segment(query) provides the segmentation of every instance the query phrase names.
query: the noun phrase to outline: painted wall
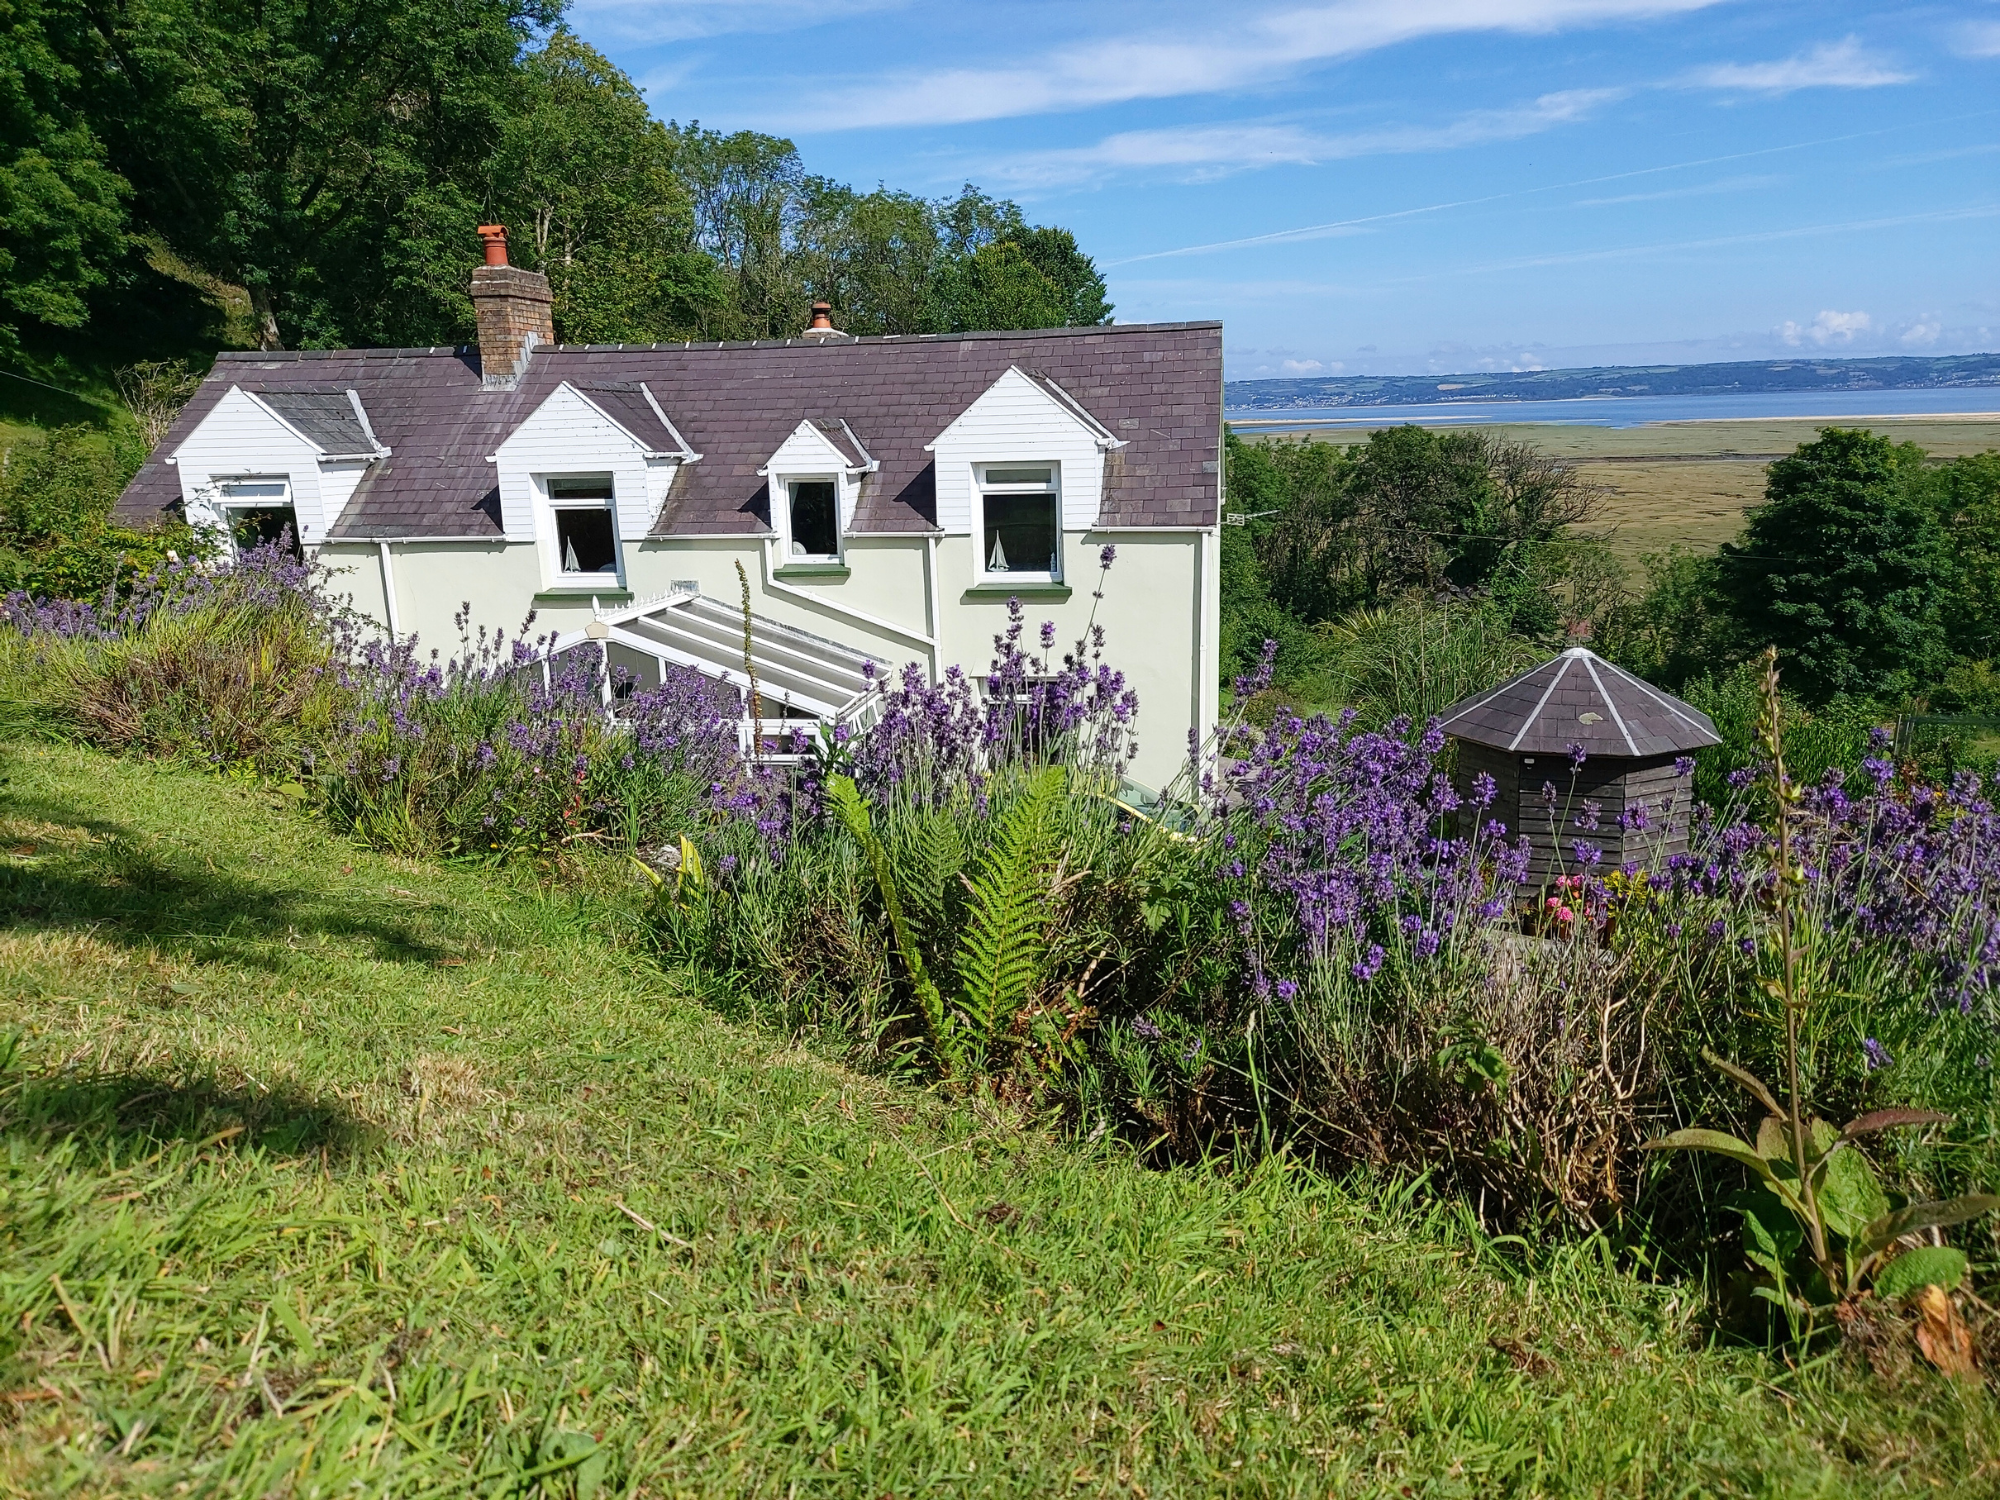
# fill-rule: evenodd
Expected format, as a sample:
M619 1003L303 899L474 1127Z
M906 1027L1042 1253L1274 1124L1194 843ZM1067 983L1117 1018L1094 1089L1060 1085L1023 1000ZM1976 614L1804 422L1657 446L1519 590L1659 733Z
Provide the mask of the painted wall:
M680 580L694 581L705 596L735 605L741 593L735 565L740 559L749 578L754 612L850 645L895 670L914 660L930 671L954 664L982 674L993 654L993 637L1006 628L1008 590L967 587L974 561L969 536L855 536L848 541L849 577L781 582L769 576L774 557L762 536L657 540L624 546L629 593L601 592L596 598L606 608L667 593ZM1056 625L1055 662L1096 622L1106 628L1106 662L1124 672L1140 698L1138 780L1156 788L1172 778L1184 760L1189 725L1207 729L1214 719L1217 634L1214 534L1157 530L1065 533L1068 590L1022 590L1030 645L1044 619ZM450 657L460 649L453 614L471 600L473 625L516 632L530 607L536 611L535 634L579 629L593 617L589 591L541 591L542 567L534 542L397 542L390 547L400 629ZM342 543L320 549L326 563L346 570L356 608L384 621L377 544ZM1118 558L1100 585L1096 559L1103 545L1115 544ZM935 652L925 641L933 611L942 628Z

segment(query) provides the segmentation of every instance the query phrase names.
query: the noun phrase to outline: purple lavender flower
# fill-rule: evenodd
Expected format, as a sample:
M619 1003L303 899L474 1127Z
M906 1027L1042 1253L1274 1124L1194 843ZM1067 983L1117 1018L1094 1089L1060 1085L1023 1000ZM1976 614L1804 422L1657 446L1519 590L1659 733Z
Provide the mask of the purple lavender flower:
M1862 1044L1867 1070L1872 1071L1887 1067L1893 1060L1890 1054L1876 1038L1870 1037L1864 1039Z
M1144 1015L1133 1018L1132 1025L1133 1032L1143 1040L1154 1042L1161 1040L1163 1035L1161 1029Z

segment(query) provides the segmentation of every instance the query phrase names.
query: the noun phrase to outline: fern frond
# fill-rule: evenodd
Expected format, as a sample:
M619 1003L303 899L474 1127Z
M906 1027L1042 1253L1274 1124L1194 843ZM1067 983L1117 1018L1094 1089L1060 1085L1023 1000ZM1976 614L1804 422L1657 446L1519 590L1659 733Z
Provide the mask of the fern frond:
M969 918L959 951L960 1007L968 1042L984 1051L989 1067L1004 1067L1013 1020L1034 992L1045 959L1044 934L1049 913L1049 867L1058 807L1066 785L1061 767L1049 767L1034 778L1023 795L1000 820L991 850L970 892Z
M866 802L851 778L835 775L826 781L828 798L842 824L855 839L872 871L889 917L895 942L912 984L926 1036L942 1070L949 1073L955 1060L946 1031L942 999L928 973L909 929L884 845L874 831Z

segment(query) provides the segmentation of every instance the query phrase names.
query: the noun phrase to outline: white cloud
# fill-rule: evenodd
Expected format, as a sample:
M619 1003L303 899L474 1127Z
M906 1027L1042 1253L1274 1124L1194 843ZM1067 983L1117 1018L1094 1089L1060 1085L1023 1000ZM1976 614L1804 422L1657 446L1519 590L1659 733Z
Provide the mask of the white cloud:
M1565 27L1681 13L1708 7L1720 0L1343 0L1246 17L1230 13L1205 34L1188 28L1083 41L1026 60L871 78L812 98L780 127L798 131L966 122L1079 109L1142 98L1165 98L1232 90L1295 74L1314 64L1355 56L1419 37L1466 32L1550 33Z
M1825 43L1786 59L1763 63L1715 65L1689 73L1685 81L1695 86L1734 91L1779 94L1815 87L1868 88L1910 82L1916 75L1896 69L1885 60L1866 53L1857 39L1850 37L1838 43Z
M2000 20L1967 22L1957 29L1954 50L1962 56L1977 58L2000 57Z
M903 7L909 0L577 0L570 12L572 19L589 22L593 32L600 30L631 42L653 43L749 33L766 33L800 29L859 14Z
M1867 333L1874 326L1870 315L1864 311L1845 312L1834 310L1821 310L1810 325L1802 325L1789 320L1780 325L1778 332L1780 339L1788 346L1798 347L1808 341L1820 347L1851 344L1858 335Z
M1441 125L1397 127L1330 135L1313 133L1292 125L1228 124L1121 132L1089 146L1032 153L987 165L980 175L1012 186L1045 188L1072 185L1134 170L1170 170L1199 181L1239 171L1282 165L1309 165L1355 157L1449 149L1493 141L1515 139L1586 117L1595 107L1623 96L1623 90L1597 89L1554 92L1518 108L1474 111Z
M1288 375L1301 376L1319 373L1326 368L1322 361L1311 359L1303 360L1287 359L1281 362L1280 368Z
M1916 348L1934 345L1942 332L1942 323L1936 320L1916 322L1899 335L1899 342L1908 347Z

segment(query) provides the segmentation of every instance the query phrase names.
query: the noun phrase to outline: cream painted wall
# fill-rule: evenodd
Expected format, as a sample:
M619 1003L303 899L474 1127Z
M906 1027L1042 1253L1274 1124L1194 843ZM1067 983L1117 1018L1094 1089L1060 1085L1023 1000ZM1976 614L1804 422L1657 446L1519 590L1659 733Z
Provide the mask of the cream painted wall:
M932 654L919 639L927 633L926 550L936 545L941 635L938 663L982 675L993 653L993 636L1006 628L1006 590L970 589L972 540L967 536L850 537L846 580L798 580L781 590L768 587L764 538L672 539L625 545L625 563L632 593L599 595L606 608L667 593L676 581L693 580L705 596L734 605L740 597L735 564L740 558L750 578L754 612L862 649L892 671L913 660L931 668ZM1217 656L1214 533L1156 531L1069 532L1064 539L1071 585L1067 598L1031 593L1023 597L1031 646L1044 619L1056 624L1055 662L1087 631L1093 611L1106 632L1106 661L1124 673L1140 699L1138 780L1156 788L1171 779L1185 759L1188 726L1213 723ZM578 629L592 618L589 592L540 593L541 567L534 542L476 544L393 542L392 559L401 629L450 657L460 642L451 618L465 600L473 601L473 624L515 632L530 606L537 610L535 632ZM320 556L346 570L356 607L382 620L378 548L372 543L328 545ZM1096 602L1098 550L1109 541L1119 552ZM854 619L841 608L876 616L902 632Z

